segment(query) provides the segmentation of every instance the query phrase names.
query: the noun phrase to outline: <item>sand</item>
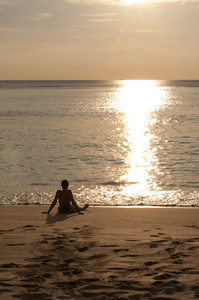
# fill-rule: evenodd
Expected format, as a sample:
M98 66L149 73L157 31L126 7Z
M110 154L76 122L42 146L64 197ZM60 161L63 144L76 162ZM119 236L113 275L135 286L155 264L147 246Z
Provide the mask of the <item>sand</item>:
M199 299L199 208L132 208L90 207L81 215L75 214L71 215L57 214L55 207L50 216L41 213L48 210L46 206L0 206L0 234L1 238L0 251L0 299L20 299L24 300L39 299L47 300L62 299L187 299Z

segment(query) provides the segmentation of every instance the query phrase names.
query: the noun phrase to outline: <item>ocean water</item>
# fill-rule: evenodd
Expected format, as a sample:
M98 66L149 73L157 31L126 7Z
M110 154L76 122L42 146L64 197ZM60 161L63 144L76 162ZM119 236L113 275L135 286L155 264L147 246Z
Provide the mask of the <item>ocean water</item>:
M87 202L91 205L108 205L133 206L137 205L184 206L199 206L199 81L124 81L0 81L0 204L47 204L52 201L56 190L60 188L61 179L68 179L76 200L81 204Z

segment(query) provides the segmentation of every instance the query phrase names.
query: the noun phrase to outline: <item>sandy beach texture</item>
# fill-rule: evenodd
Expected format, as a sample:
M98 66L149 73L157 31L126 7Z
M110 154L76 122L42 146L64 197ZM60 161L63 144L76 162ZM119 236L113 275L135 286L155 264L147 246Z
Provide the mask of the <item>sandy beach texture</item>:
M199 208L128 208L90 207L81 215L75 214L71 215L57 214L55 207L50 216L41 213L49 208L45 206L0 206L0 234L1 238L0 251L0 299L20 299L24 300L41 299L45 300L64 299L177 299L199 299Z

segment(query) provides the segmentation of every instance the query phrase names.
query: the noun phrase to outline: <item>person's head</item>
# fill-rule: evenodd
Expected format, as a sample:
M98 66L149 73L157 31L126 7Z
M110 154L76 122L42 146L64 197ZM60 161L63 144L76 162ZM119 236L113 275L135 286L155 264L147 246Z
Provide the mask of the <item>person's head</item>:
M69 184L67 180L62 180L61 185L62 188L68 188L68 186Z

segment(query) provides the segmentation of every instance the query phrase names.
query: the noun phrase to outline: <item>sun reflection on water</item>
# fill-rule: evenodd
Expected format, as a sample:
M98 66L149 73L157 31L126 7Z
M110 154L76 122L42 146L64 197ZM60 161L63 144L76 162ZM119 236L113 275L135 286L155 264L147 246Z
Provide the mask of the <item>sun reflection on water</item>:
M118 100L116 105L119 112L122 113L123 118L123 122L125 126L125 138L129 146L128 156L125 163L128 165L128 170L126 174L119 179L132 184L124 187L128 194L128 189L134 189L134 192L139 192L147 189L156 188L156 183L154 177L155 172L158 172L158 160L156 156L156 148L154 145L153 141L156 137L152 133L150 127L156 122L155 111L159 109L163 106L167 97L163 88L158 87L156 81L144 80L132 80L124 81L118 95Z

